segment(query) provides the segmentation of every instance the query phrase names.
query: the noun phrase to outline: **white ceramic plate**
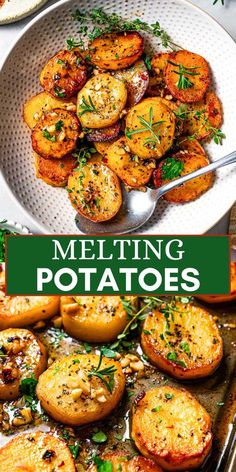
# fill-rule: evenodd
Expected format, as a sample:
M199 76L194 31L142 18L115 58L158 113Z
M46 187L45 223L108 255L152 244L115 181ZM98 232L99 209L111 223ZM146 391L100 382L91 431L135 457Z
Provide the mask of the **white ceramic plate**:
M28 16L36 11L49 0L5 0L4 4L0 9L0 24L12 23Z
M74 233L78 231L74 223L75 213L68 200L67 192L62 189L53 188L35 178L32 158L30 133L22 119L22 104L31 96L40 91L39 78L40 71L50 56L63 47L65 38L77 36L78 26L70 15L78 6L78 2L73 0L62 0L38 15L24 30L4 62L0 78L0 121L2 128L0 135L1 157L1 167L5 180L15 197L42 232L53 233ZM158 20L163 28L170 34L175 42L185 48L203 55L210 63L217 92L222 100L224 109L224 123L223 130L227 136L222 147L212 143L208 147L210 158L215 160L235 149L236 97L235 79L236 75L236 44L220 25L198 8L184 0L142 0L119 1L107 0L106 11L114 11L125 17L133 18L141 14L143 19L151 23ZM164 201L160 203L155 215L139 232L154 234L203 234L220 219L236 200L236 165L218 171L216 182L212 189L195 202L183 205L171 205ZM104 0L81 0L79 4L80 10L104 6ZM156 45L153 38L151 44Z

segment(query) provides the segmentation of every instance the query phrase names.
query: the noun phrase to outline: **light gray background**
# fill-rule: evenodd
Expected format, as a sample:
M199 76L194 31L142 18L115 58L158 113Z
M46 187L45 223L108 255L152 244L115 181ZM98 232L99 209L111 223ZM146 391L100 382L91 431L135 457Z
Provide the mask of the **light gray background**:
M192 2L202 8L215 18L234 38L236 41L236 0L225 0L225 6L221 6L221 0L213 7L213 0L193 0ZM0 178L0 219L8 219L19 222L23 225L28 226L32 232L37 231L36 229L19 206L15 203L6 187L1 175ZM13 24L0 26L0 62L13 42L14 42L21 29L38 13L18 22ZM210 233L216 234L228 232L229 214L228 212L211 230ZM42 9L57 2L59 0L49 0Z

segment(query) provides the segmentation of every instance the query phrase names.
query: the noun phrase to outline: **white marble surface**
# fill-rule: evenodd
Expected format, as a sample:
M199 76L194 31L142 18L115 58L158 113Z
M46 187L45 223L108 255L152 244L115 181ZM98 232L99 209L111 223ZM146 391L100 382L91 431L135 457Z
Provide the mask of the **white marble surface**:
M221 23L224 28L236 39L236 0L225 0L225 6L221 6L221 0L213 7L213 0L194 0L191 2L207 11L211 16L215 17L217 21ZM0 175L0 220L5 218L20 222L20 223L29 227L32 232L36 231L36 229L23 211L15 202L7 189L3 180ZM6 52L24 26L31 20L34 15L28 18L13 24L0 26L0 63ZM229 214L227 214L211 229L210 233L216 234L223 233L227 233L228 230ZM49 0L46 4L44 8L57 2L59 0Z

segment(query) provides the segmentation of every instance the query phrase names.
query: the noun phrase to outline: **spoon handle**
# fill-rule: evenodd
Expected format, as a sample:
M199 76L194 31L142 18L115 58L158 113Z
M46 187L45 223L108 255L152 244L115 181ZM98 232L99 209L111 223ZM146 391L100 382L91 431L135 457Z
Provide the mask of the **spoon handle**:
M166 184L159 188L157 193L158 193L157 197L159 198L160 197L169 191L173 189L178 187L188 181L205 174L213 171L219 168L236 162L236 151L234 151L222 158L221 158L214 162L206 166L195 171L184 176L174 180Z

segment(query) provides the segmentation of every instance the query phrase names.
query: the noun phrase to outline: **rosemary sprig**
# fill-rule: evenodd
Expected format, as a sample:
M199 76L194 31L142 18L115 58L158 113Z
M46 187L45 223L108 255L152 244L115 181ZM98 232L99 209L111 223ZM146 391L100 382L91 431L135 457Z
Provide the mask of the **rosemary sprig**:
M180 89L187 90L185 89L190 88L194 85L187 76L196 76L201 74L197 72L194 71L200 67L186 67L181 64L178 64L170 60L167 62L176 67L178 67L178 70L172 69L173 70L171 71L180 76L177 83L177 87Z
M165 122L164 120L156 121L158 122L153 123L153 108L151 107L149 111L149 121L148 121L144 118L142 116L138 116L141 125L144 127L136 130L130 130L130 128L126 128L126 132L125 133L129 140L130 138L131 140L132 135L141 133L149 131L152 135L144 140L145 144L144 145L148 147L151 145L151 148L155 147L157 143L160 144L160 138L159 131L155 131L159 126Z
M78 116L80 117L81 116L85 113L90 112L97 112L97 110L94 104L90 95L88 97L88 102L83 95L82 100L82 104L80 104L80 108L82 109L82 112L79 112Z
M103 357L103 353L101 351L100 354L99 361L97 367L93 369L89 372L88 377L90 378L94 376L100 379L110 393L112 393L114 385L114 375L117 369L116 369L115 365L107 367L103 369L100 369L102 362ZM107 381L105 377L107 377L109 381Z
M88 35L90 41L92 41L103 34L115 32L136 31L144 31L159 39L162 46L173 50L180 47L172 41L168 33L162 29L158 21L152 24L145 22L138 18L131 21L124 20L122 17L115 13L108 14L103 8L94 8L90 11L81 12L78 8L73 15L74 20L78 21L82 25L78 33L84 36ZM94 26L91 32L89 34L87 24L89 20Z

